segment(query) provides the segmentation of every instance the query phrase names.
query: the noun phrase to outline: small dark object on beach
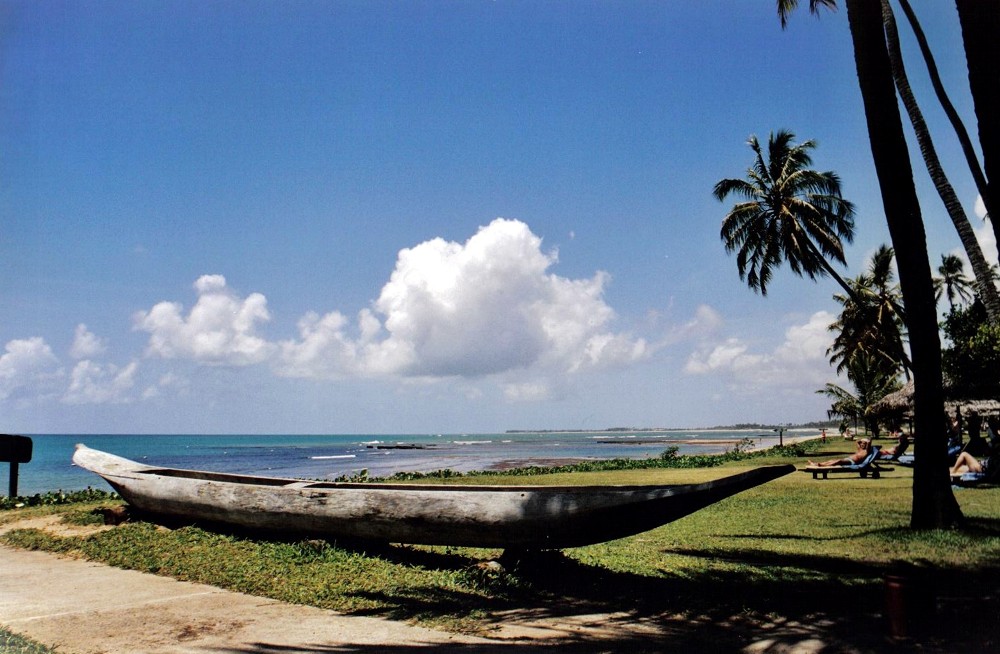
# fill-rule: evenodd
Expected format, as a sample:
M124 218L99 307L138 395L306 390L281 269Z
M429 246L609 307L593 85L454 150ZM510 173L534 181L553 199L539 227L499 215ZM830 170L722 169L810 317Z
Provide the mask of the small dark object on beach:
M95 510L95 512L100 513L103 517L105 525L119 525L128 521L130 516L129 514L128 507L124 506L116 506L118 507L102 508Z

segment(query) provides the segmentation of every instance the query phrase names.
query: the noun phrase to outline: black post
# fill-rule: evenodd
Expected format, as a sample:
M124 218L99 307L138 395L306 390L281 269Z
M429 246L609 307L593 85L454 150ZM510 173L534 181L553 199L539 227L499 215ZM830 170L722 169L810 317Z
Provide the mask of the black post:
M10 466L9 489L9 497L14 499L17 495L18 467L20 463L30 462L32 454L32 440L27 436L0 434L0 462L8 462Z
M18 469L19 464L16 462L10 462L9 493L9 498L13 499L13 498L17 497Z

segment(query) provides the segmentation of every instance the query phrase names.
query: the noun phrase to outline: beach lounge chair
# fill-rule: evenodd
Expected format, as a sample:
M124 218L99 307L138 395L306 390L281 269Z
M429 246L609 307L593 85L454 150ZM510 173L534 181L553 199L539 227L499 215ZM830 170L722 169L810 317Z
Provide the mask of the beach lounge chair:
M808 466L802 471L812 473L813 479L823 478L827 479L829 474L848 473L855 473L859 474L861 478L866 478L870 475L874 479L878 479L883 471L891 470L891 468L881 468L875 463L880 450L880 446L872 446L871 451L866 458L857 464L847 465L823 466Z
M995 484L1000 482L1000 463L996 455L983 459L983 472L965 472L951 475L952 484L957 486L970 487L987 484Z
M898 445L893 453L887 453L879 452L875 459L876 462L885 461L898 461L901 456L905 456L905 453L909 446L909 442L908 440L899 445ZM912 460L912 455L909 456Z
M893 461L900 465L911 467L914 465L915 455L902 453ZM948 458L952 463L958 455L963 449L963 445L954 443L949 445L948 452Z

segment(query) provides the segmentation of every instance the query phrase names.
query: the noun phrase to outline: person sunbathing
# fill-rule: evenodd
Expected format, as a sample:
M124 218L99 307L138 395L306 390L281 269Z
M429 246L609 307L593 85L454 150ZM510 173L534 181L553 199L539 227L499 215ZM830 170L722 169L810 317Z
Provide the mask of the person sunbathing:
M857 448L854 454L848 457L839 459L833 459L817 463L809 460L808 465L821 467L844 466L860 464L870 453L870 441L866 439L857 440Z
M984 473L989 463L989 458L981 462L967 451L963 451L958 456L955 463L950 470L950 475L955 476L967 473Z
M881 449L877 458L880 459L895 459L906 451L910 443L909 437L905 434L900 434L897 445Z

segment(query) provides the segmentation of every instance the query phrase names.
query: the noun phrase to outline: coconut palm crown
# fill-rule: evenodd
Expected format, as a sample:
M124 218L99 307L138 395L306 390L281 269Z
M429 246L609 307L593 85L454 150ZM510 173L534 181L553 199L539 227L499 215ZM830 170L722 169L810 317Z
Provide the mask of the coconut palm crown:
M937 269L939 276L933 279L935 288L935 297L939 300L943 294L947 299L950 309L954 309L956 300L969 305L975 298L972 282L964 274L964 263L961 258L953 254L944 254L941 259L942 263Z
M812 162L809 152L817 146L810 140L794 145L795 134L782 130L769 135L766 156L756 136L750 136L748 144L755 154L754 164L746 171L747 179L723 179L714 186L714 195L720 202L733 195L742 200L733 206L723 219L720 235L728 252L736 252L739 275L755 291L765 295L774 270L785 260L795 274L813 279L829 274L850 294L854 291L833 268L830 259L846 265L842 241L851 242L854 234L854 209L852 204L842 198L839 177L833 172L819 172L809 168Z
M786 28L789 16L798 6L798 0L777 0L777 9L782 28ZM820 7L824 7L832 11L836 10L836 0L809 0L809 9L812 14L818 15Z

